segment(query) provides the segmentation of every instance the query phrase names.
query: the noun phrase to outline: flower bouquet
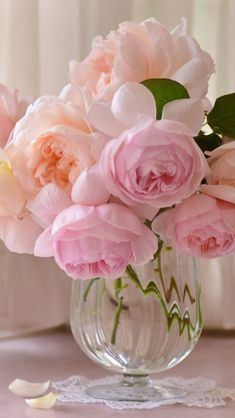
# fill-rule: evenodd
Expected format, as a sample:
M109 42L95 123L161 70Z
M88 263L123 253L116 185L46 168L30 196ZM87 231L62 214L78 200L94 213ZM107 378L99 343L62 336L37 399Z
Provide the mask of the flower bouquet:
M209 79L214 70L213 60L188 33L185 19L171 32L153 18L140 23L124 22L104 39L99 36L94 39L91 52L82 62L70 61L70 83L63 88L59 96L42 96L27 108L26 115L17 122L7 141L1 138L0 185L1 189L0 210L0 237L11 251L33 254L40 257L54 257L55 261L71 278L76 279L72 302L72 327L75 338L92 359L107 368L124 374L124 380L113 388L92 388L90 395L115 399L130 399L131 393L126 391L134 388L133 400L143 400L179 396L179 392L153 387L145 375L171 367L183 359L192 349L200 335L201 325L200 289L195 257L216 257L235 251L235 194L234 190L235 132L235 93L218 98L213 106L206 97Z

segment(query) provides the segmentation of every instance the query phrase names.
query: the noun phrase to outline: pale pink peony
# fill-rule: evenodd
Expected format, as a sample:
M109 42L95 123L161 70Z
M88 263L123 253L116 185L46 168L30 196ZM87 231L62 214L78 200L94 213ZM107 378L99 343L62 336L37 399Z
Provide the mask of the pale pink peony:
M162 239L171 243L173 247L181 253L192 256L210 258L221 256L230 253L235 250L235 205L203 194L195 194L184 201L173 209L170 209L157 216L153 222L152 227L153 231L158 234Z
M196 191L207 172L208 167L205 157L194 141L192 131L182 123L166 120L154 121L148 118L142 118L134 128L126 131L118 138L108 142L103 151L100 161L100 167L105 179L105 183L108 191L128 205L133 205L137 203L146 203L156 208L170 206L189 196Z
M2 84L0 84L0 147L3 148L6 144L9 138L10 134L14 127L16 123L24 114L28 105L33 101L32 97L27 97L21 100L19 100L18 96L18 92L15 90L11 90Z
M66 103L63 99L51 96L47 96L39 99L29 108L26 114L17 124L15 128L13 137L7 148L7 152L17 178L22 188L29 198L35 196L42 187L49 183L53 183L70 193L73 184L76 179L83 170L92 166L95 162L91 150L91 146L89 141L90 127L83 113L80 108L70 103Z
M204 97L207 92L209 78L214 69L213 61L208 54L202 50L196 40L187 34L187 27L186 20L182 19L180 23L171 33L160 23L153 18L144 21L139 24L132 22L122 22L117 31L111 31L105 40L100 35L93 40L91 53L81 62L71 61L70 68L71 83L85 92L88 98L110 100L117 89L126 81L137 82L153 78L168 78L173 79L185 85L191 97Z
M128 208L114 203L109 203L97 207L91 206L73 205L61 212L55 219L51 227L47 228L38 238L35 247L35 255L44 257L49 256L54 256L57 263L69 276L75 279L86 279L99 277L116 278L120 276L124 271L128 264L140 265L145 263L150 260L157 249L158 244L156 236L143 224L139 220Z

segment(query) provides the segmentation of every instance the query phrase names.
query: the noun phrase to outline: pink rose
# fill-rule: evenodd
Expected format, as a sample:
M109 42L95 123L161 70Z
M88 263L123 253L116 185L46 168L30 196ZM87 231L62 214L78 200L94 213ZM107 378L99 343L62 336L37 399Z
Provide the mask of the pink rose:
M168 210L156 217L152 224L152 228L155 233L159 234L162 239L170 242L176 250L186 255L209 258L217 257L235 251L235 205L203 194L195 194L184 201L173 209Z
M171 33L160 23L153 18L144 21L139 24L132 22L122 22L117 31L111 31L105 40L100 35L93 40L91 53L81 62L71 61L70 68L71 83L78 88L82 88L88 97L99 98L110 100L117 89L124 83L128 81L138 82L152 78L171 78L185 85L191 97L204 97L207 91L209 77L214 70L214 66L212 60L208 54L202 50L196 40L188 35L186 20L182 19L180 23Z
M16 90L12 91L2 84L0 84L0 147L3 148L7 142L9 138L10 134L14 127L16 123L24 114L28 105L32 102L32 98L28 97L21 100L18 99L18 95Z
M73 183L83 170L92 166L95 162L91 150L91 146L89 141L90 127L83 113L80 108L59 98L51 96L47 96L39 99L29 108L25 116L17 123L12 140L7 148L7 152L14 170L15 175L19 181L22 188L29 197L35 196L42 187L50 182L54 184L70 193Z
M148 118L144 118L139 121L136 127L126 131L118 138L108 142L103 151L100 162L100 167L105 179L107 189L115 196L128 205L133 205L136 203L146 203L156 208L170 206L191 195L199 186L207 171L207 165L205 157L194 141L192 132L188 127L181 123L167 120L153 121Z
M211 152L206 152L210 156L207 160L210 166L210 175L207 176L208 185L202 185L201 188L202 193L230 202L235 204L235 141L231 141L217 148ZM226 141L226 137L222 139Z
M228 143L217 148L214 151L206 153L211 157L208 160L210 166L211 172L208 178L208 183L213 184L229 186L235 187L235 140Z
M115 278L119 277L130 263L136 265L143 264L150 260L157 249L158 244L156 236L143 224L139 220L128 208L117 204L109 203L97 207L91 206L73 205L61 212L55 219L52 225L41 234L37 240L35 247L35 255L44 257L49 256L54 256L57 263L69 276L75 279L86 279L100 277Z

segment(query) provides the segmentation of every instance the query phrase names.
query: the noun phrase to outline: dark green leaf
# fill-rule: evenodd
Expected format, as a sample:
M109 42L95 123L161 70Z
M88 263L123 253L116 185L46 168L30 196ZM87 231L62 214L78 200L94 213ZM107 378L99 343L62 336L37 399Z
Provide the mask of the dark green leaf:
M208 135L205 134L201 131L197 137L194 137L195 140L197 144L201 149L203 152L208 151L213 151L213 150L221 145L222 145L222 138L218 135L214 133L212 133Z
M185 87L176 81L168 79L162 79L150 79L140 82L147 88L148 88L153 95L154 96L157 108L157 119L161 119L163 107L169 102L179 99L189 98L189 95Z
M230 137L235 137L235 93L225 95L218 98L215 103L214 107L208 115L207 118L208 123L214 132L226 135Z

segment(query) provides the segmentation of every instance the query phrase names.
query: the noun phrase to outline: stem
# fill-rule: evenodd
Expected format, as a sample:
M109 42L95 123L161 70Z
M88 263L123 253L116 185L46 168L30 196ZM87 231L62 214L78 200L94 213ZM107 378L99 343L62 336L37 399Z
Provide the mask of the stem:
M121 311L122 311L124 307L123 304L123 297L119 297L121 291L129 286L127 285L122 286L122 280L119 276L114 282L115 294L117 305L117 307L114 316L112 331L111 336L111 344L115 344L117 331L120 320Z
M155 283L152 280L145 289L144 289L139 280L137 275L131 266L129 265L126 270L126 272L130 278L142 292L144 295L155 294L158 298L163 310L167 323L168 330L169 332L175 320L178 322L179 332L180 337L186 327L187 328L189 341L191 341L193 334L195 330L195 326L191 323L190 315L187 309L184 311L184 315L182 316L177 303L174 302L169 309L159 289ZM200 319L200 311L199 313L199 321Z
M97 279L98 281L98 278L94 278L94 279L89 280L88 284L84 291L83 296L83 301L86 302L87 298L88 295L91 288L95 282Z
M115 310L113 325L111 336L111 344L113 344L114 345L116 341L116 337L118 326L120 322L120 316L123 306L123 297L121 297L118 299L118 303L116 311Z
M175 278L172 276L170 280L170 285L168 289L166 289L164 280L162 272L161 256L161 252L163 247L163 241L159 241L159 247L156 253L154 258L157 260L157 267L155 270L159 275L160 280L163 290L165 298L167 303L171 303L172 295L174 289L176 293L178 298L178 301L181 302L181 298L180 295ZM186 283L184 287L183 296L183 301L185 300L186 294L188 294L191 304L195 303L195 298L191 295L190 290L187 283ZM165 250L169 251L173 248L168 246L164 248L167 249Z

